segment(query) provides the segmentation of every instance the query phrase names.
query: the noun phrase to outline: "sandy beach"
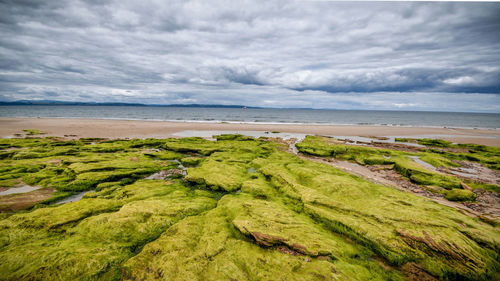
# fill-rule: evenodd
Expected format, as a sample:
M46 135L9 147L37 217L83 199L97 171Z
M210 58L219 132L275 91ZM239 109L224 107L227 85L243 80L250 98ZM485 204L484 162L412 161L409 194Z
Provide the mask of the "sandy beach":
M93 137L110 138L160 138L179 137L175 135L184 131L275 131L291 133L336 136L378 136L421 137L438 138L460 143L474 143L500 147L500 130L486 129L429 128L425 127L406 127L372 126L330 125L301 125L279 124L260 124L180 122L92 119L38 118L0 118L0 137L5 138L21 133L23 129L35 129L45 132L44 136L51 136L71 138Z

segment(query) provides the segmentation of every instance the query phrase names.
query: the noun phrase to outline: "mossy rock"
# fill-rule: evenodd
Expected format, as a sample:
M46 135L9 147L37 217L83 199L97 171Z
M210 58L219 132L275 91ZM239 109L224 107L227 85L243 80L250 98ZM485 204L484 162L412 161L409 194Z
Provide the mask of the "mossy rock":
M451 148L466 147L471 149L471 153L463 153L443 151L438 149L429 149L417 153L352 145L347 145L329 142L329 138L313 136L307 136L302 142L295 144L300 152L321 157L333 157L342 160L352 161L362 165L393 165L394 170L414 183L421 185L432 185L441 187L449 190L455 188L461 188L461 180L454 176L441 173L435 170L438 168L459 167L460 165L451 160L459 160L470 159L483 163L488 167L500 164L500 149L484 146L466 145L455 145L445 141L424 139L425 140L397 139L400 141L421 141L424 143L442 147ZM475 187L490 190L498 190L500 187L483 184L479 184ZM409 157L416 157L436 168L432 168L422 166Z
M417 140L418 144L427 146L444 147L450 147L452 143L448 141L438 139L434 139L424 138L423 139L419 139Z
M446 199L452 201L475 201L476 197L477 197L475 193L469 190L461 189L452 189L446 193Z
M124 140L87 140L63 141L52 138L0 139L0 149L14 148L14 152L0 160L0 183L9 186L26 182L69 192L54 191L53 197L30 209L11 214L0 214L0 280L137 280L141 279L202 280L405 280L405 269L412 265L423 273L442 280L492 280L499 267L500 236L493 227L466 216L453 209L414 195L376 184L326 165L302 159L283 151L283 145L274 142L232 135L209 141L201 138ZM307 137L303 144L297 144L300 150L368 165L389 164L413 181L439 185L440 192L450 179L415 164L408 156L426 156L432 165L446 166L451 156L428 151L417 154L388 150L333 144L320 137ZM174 168L179 164L172 159L188 159L183 162L189 166L185 179L155 180L144 178L158 171ZM481 162L495 164L496 151L488 147L467 147ZM87 193L80 201L59 205L53 204L56 199L96 187L96 191ZM478 184L466 183L476 189ZM194 158L200 161L194 168Z
M246 136L239 134L223 134L219 135L213 136L218 141L226 141L230 140L232 141L236 140L241 141L254 141L255 139L251 137Z
M244 180L247 179L247 170L244 166L236 164L229 165L229 164L210 159L205 161L199 166L195 168L188 168L185 180L200 185L205 185L215 190L234 191L240 188Z
M26 135L36 135L45 134L45 133L37 129L23 129L22 131L26 133Z
M180 160L183 165L186 166L193 166L198 165L203 158L197 157L185 157Z

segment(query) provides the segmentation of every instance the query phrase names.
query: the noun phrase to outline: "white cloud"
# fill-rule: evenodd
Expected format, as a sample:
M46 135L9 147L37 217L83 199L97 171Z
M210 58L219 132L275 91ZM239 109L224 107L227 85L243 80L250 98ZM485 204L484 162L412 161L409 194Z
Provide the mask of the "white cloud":
M47 98L46 93L58 93L57 99L75 100L89 97L93 100L156 103L173 103L186 102L311 107L390 109L441 109L439 102L449 103L450 96L456 99L452 107L467 111L496 110L500 91L500 36L499 3L382 3L271 1L168 1L105 1L101 3L68 0L32 5L14 1L0 3L0 98L7 99ZM423 97L433 102L422 101Z
M470 85L475 83L475 81L473 77L467 76L461 76L463 77L452 78L444 80L443 82L448 84L457 85Z

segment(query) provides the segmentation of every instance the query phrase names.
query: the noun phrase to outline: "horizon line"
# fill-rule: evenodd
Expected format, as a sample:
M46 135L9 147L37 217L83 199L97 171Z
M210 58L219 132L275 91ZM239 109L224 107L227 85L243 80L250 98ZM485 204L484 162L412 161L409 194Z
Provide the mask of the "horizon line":
M0 106L47 106L72 106L70 105L79 106L132 106L155 107L181 107L204 108L230 108L253 109L287 109L310 110L323 110L346 111L384 111L407 112L432 112L455 113L472 113L495 114L500 114L500 112L490 111L442 111L419 109L415 110L405 109L356 109L326 108L302 107L272 107L256 106L233 104L225 105L227 104L203 104L199 103L173 104L151 104L128 102L99 102L71 101L49 100L17 100L13 101L0 101Z

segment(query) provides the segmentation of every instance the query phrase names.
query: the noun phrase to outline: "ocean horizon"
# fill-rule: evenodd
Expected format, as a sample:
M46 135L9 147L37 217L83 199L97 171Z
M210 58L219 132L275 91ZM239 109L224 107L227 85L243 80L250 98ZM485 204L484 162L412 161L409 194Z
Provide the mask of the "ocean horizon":
M411 111L359 110L324 109L305 109L251 108L192 107L158 107L146 106L66 105L10 105L8 106L0 106L0 117L55 118L72 118L126 120L136 120L182 122L235 123L280 124L311 125L360 125L383 126L419 127L496 129L500 129L500 113L494 113Z

